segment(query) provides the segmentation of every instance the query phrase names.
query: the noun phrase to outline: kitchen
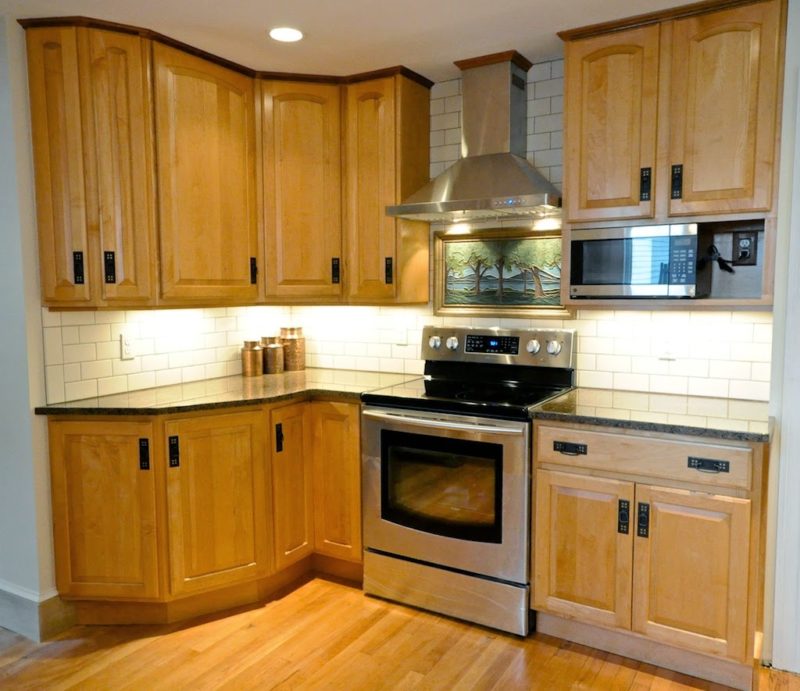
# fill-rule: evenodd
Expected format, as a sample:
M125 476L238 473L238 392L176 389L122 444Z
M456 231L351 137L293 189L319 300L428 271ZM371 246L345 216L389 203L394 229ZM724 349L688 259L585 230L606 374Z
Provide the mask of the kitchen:
M200 317L205 323L196 326L190 315L155 312L138 313L132 319L112 312L44 312L44 360L47 364L47 404L121 390L117 388L101 390L101 386L118 387L124 385L131 388L174 383L176 374L187 379L214 377L237 365L234 351L220 353L220 361L207 361L207 351L194 359L190 345L195 335L208 333L213 319L213 333L231 350L249 332L251 324L263 331L275 331L289 321L305 326L309 339L309 366L420 374L419 349L422 325L440 320L432 317L429 308L399 307L251 307L207 309ZM574 328L579 330L577 381L579 386L672 393L692 393L762 401L769 400L771 318L767 312L614 311L579 310L577 324L567 320L543 320L535 326ZM158 353L170 353L167 362L148 370L143 367L146 354L127 371L105 364L88 363L76 380L74 362L59 362L51 356L61 351L62 359L75 346L94 345L95 354L118 337L124 325L131 330L132 336L144 348L158 337L175 340L173 349L159 348ZM559 108L557 90L561 60L535 64L531 78L541 130L550 127ZM432 141L454 142L453 127L447 127L457 104L457 85L446 81L435 87L430 110L443 109L439 136L433 126ZM698 374L697 363L685 363L691 343L719 342L728 353L708 364L710 374ZM533 133L550 135L545 146L544 137L535 137L529 152L543 160L558 161L558 131L554 129ZM453 158L453 143L432 149L432 174ZM37 515L40 525L32 521L26 529L40 531L25 548L48 543L49 525ZM650 332L638 351L622 353L615 351L624 341L641 335L646 327ZM495 326L496 319L470 320L473 326ZM558 165L543 165L558 183ZM168 321L175 331L162 337ZM330 338L327 334L347 332L347 337ZM541 97L536 99L537 82L542 82ZM501 326L517 326L517 322L502 320ZM776 304L780 303L780 291L776 289ZM98 362L112 358L96 356ZM20 305L10 313L20 314Z

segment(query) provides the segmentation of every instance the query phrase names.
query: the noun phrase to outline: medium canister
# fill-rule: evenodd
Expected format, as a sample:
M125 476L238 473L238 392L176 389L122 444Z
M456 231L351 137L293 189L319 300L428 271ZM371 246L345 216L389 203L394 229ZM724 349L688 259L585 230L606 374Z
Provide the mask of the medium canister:
M280 333L280 337L284 347L284 370L289 371L301 370L305 369L305 338L302 334L302 327L281 327Z
M244 341L244 345L241 351L242 365L242 375L247 377L254 376L261 376L263 373L263 350L258 341Z
M284 371L284 348L283 344L277 343L273 343L267 345L264 349L265 354L264 361L264 371L269 374L280 373Z

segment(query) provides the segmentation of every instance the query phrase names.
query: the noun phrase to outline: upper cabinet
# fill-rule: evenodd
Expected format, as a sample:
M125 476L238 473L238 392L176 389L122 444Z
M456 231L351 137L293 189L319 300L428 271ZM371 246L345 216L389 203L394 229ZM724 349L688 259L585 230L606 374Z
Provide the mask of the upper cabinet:
M155 242L153 146L149 42L135 35L67 26L29 29L27 39L42 295L44 304L55 306L146 306L155 302L155 272L152 258Z
M402 75L351 83L346 88L345 119L345 187L344 194L345 242L347 249L347 301L358 303L401 303L428 302L428 224L392 218L386 215L384 207L398 203L428 181L429 155L429 88Z
M265 245L266 249L265 284L267 299L310 301L339 301L342 291L341 155L341 86L334 84L266 80L261 82L262 111Z
M256 188L255 88L252 78L173 48L157 43L153 46L155 85L162 297L168 302L221 301L244 303L256 301L258 295L258 238Z
M642 218L768 212L773 203L781 50L781 2L772 0L663 21L627 22L634 27L623 31L625 24L565 32L566 47L565 124L565 194L568 222L579 222Z

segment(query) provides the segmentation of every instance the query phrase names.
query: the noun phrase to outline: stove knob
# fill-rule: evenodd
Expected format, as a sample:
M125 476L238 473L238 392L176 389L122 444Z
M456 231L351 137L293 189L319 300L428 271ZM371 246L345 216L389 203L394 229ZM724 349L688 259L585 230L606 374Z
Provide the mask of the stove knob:
M428 343L429 347L433 349L439 349L441 345L441 338L438 336L430 336Z
M552 340L547 342L547 352L551 355L556 356L560 353L562 349L562 344L558 341Z
M526 348L527 352L534 355L538 354L541 349L540 341L533 339L528 341Z
M459 344L458 337L452 336L446 339L446 347L450 350L454 351L458 349Z

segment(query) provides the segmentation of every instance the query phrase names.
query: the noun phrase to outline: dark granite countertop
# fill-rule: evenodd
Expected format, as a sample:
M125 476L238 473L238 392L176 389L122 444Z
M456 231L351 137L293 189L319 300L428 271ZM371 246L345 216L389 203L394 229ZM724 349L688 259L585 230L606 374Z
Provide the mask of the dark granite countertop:
M419 378L419 375L324 369L307 369L299 371L253 377L235 376L153 388L37 407L35 413L45 415L158 415L225 408L253 404L273 403L292 398L332 397L359 402L361 392L399 384Z
M699 436L735 441L770 442L772 426L767 403L755 401L582 388L578 388L534 408L531 415L534 419L599 425L608 427Z

